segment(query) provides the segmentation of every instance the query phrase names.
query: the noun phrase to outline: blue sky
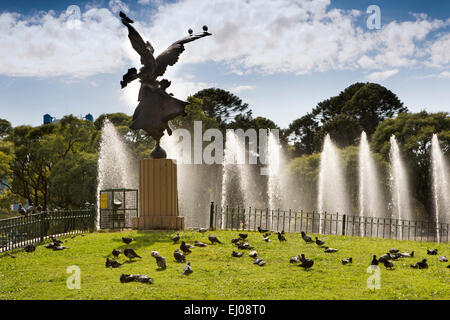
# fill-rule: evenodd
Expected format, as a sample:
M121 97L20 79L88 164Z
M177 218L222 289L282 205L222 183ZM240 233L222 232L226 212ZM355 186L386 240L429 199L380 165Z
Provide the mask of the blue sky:
M287 127L291 121L307 113L319 102L338 93L352 83L369 81L379 83L396 93L411 111L450 111L450 1L407 1L317 0L313 1L275 0L242 1L224 0L209 1L203 0L163 1L157 0L49 1L3 0L0 9L0 62L0 118L7 118L14 126L24 124L41 125L43 114L48 113L57 118L67 114L82 115L91 113L96 117L105 112L124 112L131 115L135 107L138 82L121 91L119 81L129 67L139 67L139 60L128 41L126 31L118 19L118 10L126 11L135 20L138 31L154 45L157 55L173 42L186 35L188 27L198 31L206 23L214 36L188 44L177 65L170 67L164 77L173 81L168 91L183 99L199 90L213 86L229 90L249 104L255 116L264 116L272 119L281 127ZM381 30L368 30L366 23L369 16L365 11L369 5L379 5L381 13ZM80 16L66 10L72 5L80 7Z

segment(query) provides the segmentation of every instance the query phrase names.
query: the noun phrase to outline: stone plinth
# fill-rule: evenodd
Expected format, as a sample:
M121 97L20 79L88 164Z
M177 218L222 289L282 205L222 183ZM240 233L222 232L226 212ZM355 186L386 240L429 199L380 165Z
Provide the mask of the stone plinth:
M177 166L171 159L145 159L140 161L139 174L139 217L132 220L133 229L143 230L156 229L165 229L180 230L184 229L184 217L177 216L178 212L177 193Z

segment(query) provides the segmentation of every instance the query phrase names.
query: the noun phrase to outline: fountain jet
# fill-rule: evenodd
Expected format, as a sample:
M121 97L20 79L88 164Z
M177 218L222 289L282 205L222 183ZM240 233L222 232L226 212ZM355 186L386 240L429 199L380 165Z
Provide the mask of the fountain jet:
M437 242L440 242L439 222L443 220L447 222L450 209L449 197L450 193L448 187L448 170L443 153L440 147L438 139L436 134L433 134L432 138L431 153L432 179L434 204L436 228Z
M366 134L363 130L361 134L359 149L359 215L361 218L366 217L377 217L379 218L383 216L384 208L384 201L380 187L375 161L372 157ZM361 235L364 236L364 225L361 225Z
M407 175L400 153L398 144L394 135L392 135L390 139L390 162L391 166L390 179L392 199L393 218L399 219L400 228L399 230L400 240L402 237L402 220L411 218L411 206L409 189Z
M100 228L100 202L99 195L101 190L115 188L131 188L135 189L138 187L137 164L132 154L116 130L113 124L107 119L105 119L102 130L100 145L98 162L97 185L97 229Z
M328 133L324 141L323 150L321 154L318 190L318 209L320 218L319 227L319 233L323 233L323 221L322 217L325 212L329 212L333 213L337 212L341 214L348 214L349 209L347 196L346 185L343 174L338 151L331 139Z

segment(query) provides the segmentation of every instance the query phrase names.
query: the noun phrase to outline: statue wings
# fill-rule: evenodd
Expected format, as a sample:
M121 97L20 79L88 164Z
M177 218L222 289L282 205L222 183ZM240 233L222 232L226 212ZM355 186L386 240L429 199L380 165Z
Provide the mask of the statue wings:
M122 12L120 12L120 16L122 19L122 23L128 28L129 34L128 36L134 49L141 57L141 63L145 66L154 66L153 77L156 78L164 74L168 66L173 66L178 61L180 54L185 50L184 45L185 44L207 36L212 34L205 31L202 33L196 35L192 35L175 42L170 46L155 59L152 52L153 48L151 50L145 42L131 24L134 22Z
M194 41L203 37L211 35L210 33L204 31L204 33L187 37L178 41L177 41L170 46L156 58L156 63L155 76L157 77L162 76L165 72L168 66L173 66L178 60L181 54L185 49L183 44Z

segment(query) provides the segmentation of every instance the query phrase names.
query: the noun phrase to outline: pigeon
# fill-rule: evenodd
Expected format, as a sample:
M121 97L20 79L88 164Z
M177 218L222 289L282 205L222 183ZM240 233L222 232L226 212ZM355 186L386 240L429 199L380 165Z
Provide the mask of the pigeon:
M329 247L325 247L324 252L329 253L333 253L338 252L338 249L330 248Z
M14 258L15 258L17 257L13 255L8 252L6 253L9 257Z
M130 259L130 261L135 258L141 258L133 249L129 248L123 250L125 251L123 252L126 257Z
M153 283L153 279L145 275L135 275L134 278L136 281L143 283L153 284L151 283Z
M439 258L439 262L448 262L448 261L447 257L443 256L440 256Z
M24 247L24 251L30 253L30 252L34 252L36 248L33 244L29 244Z
M120 282L122 283L126 283L131 282L135 280L135 277L133 275L127 274L122 274L120 277Z
M171 240L175 243L177 243L180 239L179 233L176 234L176 235L171 238Z
M314 241L313 242L312 238L307 235L306 234L304 231L301 231L301 233L303 240L307 243L313 243Z
M266 261L262 260L258 263L259 266L263 266L266 265Z
M249 254L250 257L255 258L258 256L257 251L251 251Z
M389 254L391 258L391 260L399 260L397 259L404 257L400 254L393 254L389 253Z
M194 241L194 246L197 247L205 247L208 245L206 244L198 241Z
M268 237L264 237L263 240L263 241L267 242L271 242L271 241Z
M258 264L262 261L264 260L261 258L255 257L254 262L253 260L253 264Z
M276 234L278 235L278 239L280 242L285 241L287 241L283 234L279 232Z
M208 30L208 28L205 24L202 28L204 32L207 32Z
M180 247L181 251L186 254L186 253L190 253L193 252L189 249L193 246L187 244L183 241L182 240Z
M53 243L58 245L63 243L64 242L60 240L56 238L55 239L52 235L50 238L53 242Z
M383 263L385 262L383 261L391 260L392 258L390 254L391 253L387 253L385 254L378 259L378 262Z
M414 251L411 251L411 253L400 253L398 254L402 257L414 257Z
M352 257L350 257L350 258L342 260L341 261L343 265L350 264L352 263Z
M371 265L375 266L379 264L379 260L378 260L376 255L373 255L373 259L372 260Z
M188 29L188 33L191 37L193 33L193 30L190 28Z
M310 259L303 259L302 263L297 266L304 268L306 270L312 267L314 263L314 261Z
M233 256L231 257L242 257L243 256L243 252L240 253L233 251L231 255Z
M450 269L450 265L449 265L446 267Z
M315 241L318 246L322 246L326 243L325 242L319 239L317 238L319 237L315 237L316 241Z
M68 247L58 245L53 247L53 251L59 251L67 249L71 249Z
M182 252L178 249L177 248L174 252L174 257L177 262L184 262L186 261L185 257Z
M383 263L386 268L386 269L390 269L394 268L394 264L390 261L389 260L385 260Z
M108 268L108 267L117 268L121 266L122 264L118 262L115 260L107 258L105 263L105 267Z
M263 236L265 238L269 237L271 234L270 232L266 232Z
M122 252L121 250L113 249L112 254L116 259Z
M258 232L263 233L267 233L269 230L262 229L259 227L257 227Z
M295 263L299 262L299 256L294 256L296 257L291 257L289 261L291 263Z
M136 240L132 238L122 237L122 241L126 244L128 245L132 242Z
M239 236L242 240L245 240L248 236L248 234L244 234L240 233Z
M223 242L220 242L218 238L214 236L210 235L209 234L208 240L209 238L209 241L213 244L217 242L217 243L221 244Z
M427 248L427 254L430 255L437 255L438 253L438 249L434 249L428 250Z
M239 238L233 238L231 241L232 244L234 244L238 243L241 239Z
M209 230L206 228L200 228L198 231L201 233L204 233Z
M156 262L160 270L165 270L166 268L166 262L165 258L160 255L157 251L152 251L150 255L156 259Z
M413 267L411 268L416 268L423 269L428 268L427 260L425 259L423 259L423 260L409 266Z
M243 243L237 243L236 245L238 249L245 250L251 250L255 248L253 247L249 244L250 243L245 242Z
M193 273L192 266L191 268L190 262L187 262L187 263L184 267L183 275L188 275L192 273Z
M128 17L121 11L120 10L119 16L123 19L121 20L129 24L133 24L135 22Z
M392 248L388 251L392 254L394 254L399 253L399 250L394 248Z
M58 246L56 243L52 242L50 244L49 242L46 246L45 244L45 248L50 249L52 249Z

